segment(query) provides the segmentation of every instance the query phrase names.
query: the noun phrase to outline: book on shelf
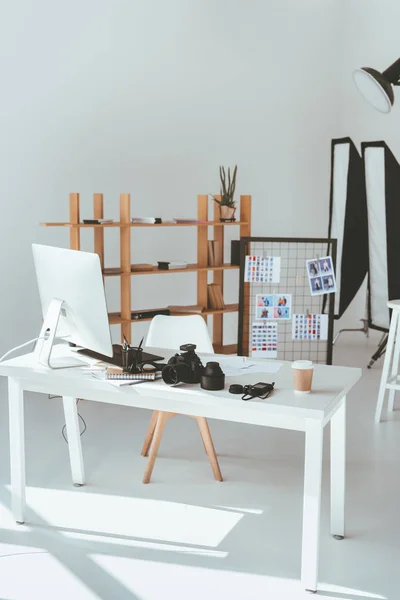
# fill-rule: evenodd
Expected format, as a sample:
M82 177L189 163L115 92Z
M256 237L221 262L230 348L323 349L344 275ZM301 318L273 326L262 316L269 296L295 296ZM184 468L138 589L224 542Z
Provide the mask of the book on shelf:
M188 266L187 262L183 261L158 261L158 269L163 270L169 270L184 269Z
M83 219L83 223L86 224L101 224L112 223L115 221L112 219Z
M186 306L182 305L171 305L167 307L170 310L171 314L175 313L179 313L186 314L184 313L197 314L201 314L204 312L205 308L204 306L198 305L190 305Z
M208 240L208 265L214 267L221 266L223 263L223 253L222 242L215 240Z
M150 271L154 270L154 265L153 265L149 263L137 263L135 264L131 264L131 271L133 272Z
M145 224L161 224L162 222L162 218L158 217L133 217L131 220L132 223Z
M103 268L103 274L106 275L121 274L121 272L122 272L120 267L106 267L108 268Z
M135 320L150 319L157 315L170 315L170 310L168 309L146 309L142 310L135 310L131 311L131 320Z
M207 224L208 222L209 221L199 220L195 218L173 217L172 220L173 223L179 223L183 224L187 223L189 224L193 223L198 224Z
M222 290L220 285L212 283L207 285L208 303L208 307L212 309L216 309L217 310L225 308L225 304L223 298Z

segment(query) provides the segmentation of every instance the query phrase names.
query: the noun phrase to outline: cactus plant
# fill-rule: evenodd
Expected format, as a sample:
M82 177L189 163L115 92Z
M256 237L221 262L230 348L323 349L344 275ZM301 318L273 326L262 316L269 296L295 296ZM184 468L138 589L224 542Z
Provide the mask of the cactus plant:
M236 208L236 203L234 197L236 183L237 165L235 165L231 178L230 166L228 169L228 181L227 181L225 168L221 165L219 169L221 182L220 193L221 199L216 198L213 194L211 194L212 198L216 202L221 206L226 206L230 208Z

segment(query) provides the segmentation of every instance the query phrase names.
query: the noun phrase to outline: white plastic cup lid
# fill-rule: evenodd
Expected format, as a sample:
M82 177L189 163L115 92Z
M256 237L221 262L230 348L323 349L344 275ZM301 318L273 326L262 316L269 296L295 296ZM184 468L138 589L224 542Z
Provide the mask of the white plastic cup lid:
M306 370L313 369L314 367L312 361L308 360L297 360L292 363L292 368L295 369L302 370Z

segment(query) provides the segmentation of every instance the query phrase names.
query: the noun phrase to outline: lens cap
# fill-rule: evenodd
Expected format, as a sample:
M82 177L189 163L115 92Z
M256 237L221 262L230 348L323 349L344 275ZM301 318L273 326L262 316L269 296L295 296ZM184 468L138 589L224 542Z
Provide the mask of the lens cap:
M225 376L218 362L208 362L205 367L203 375L201 377L201 388L212 391L215 391L224 389L225 383Z
M233 394L242 394L243 392L243 385L239 384L231 384L229 388L229 392Z

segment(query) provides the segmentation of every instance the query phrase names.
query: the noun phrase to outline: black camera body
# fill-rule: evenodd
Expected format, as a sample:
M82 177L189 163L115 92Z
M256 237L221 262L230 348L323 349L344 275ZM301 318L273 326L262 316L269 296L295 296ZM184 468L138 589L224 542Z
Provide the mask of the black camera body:
M204 367L199 357L195 352L196 344L185 344L180 346L181 354L176 353L162 369L162 377L165 383L172 386L181 383L200 383L202 388L208 390L219 390L224 389L225 381L225 376L217 362L208 362Z
M201 360L195 352L196 346L195 344L185 344L180 346L181 354L176 353L168 362L166 366L162 370L162 377L165 383L172 385L176 385L179 383L200 383L202 375L204 371L204 367Z

